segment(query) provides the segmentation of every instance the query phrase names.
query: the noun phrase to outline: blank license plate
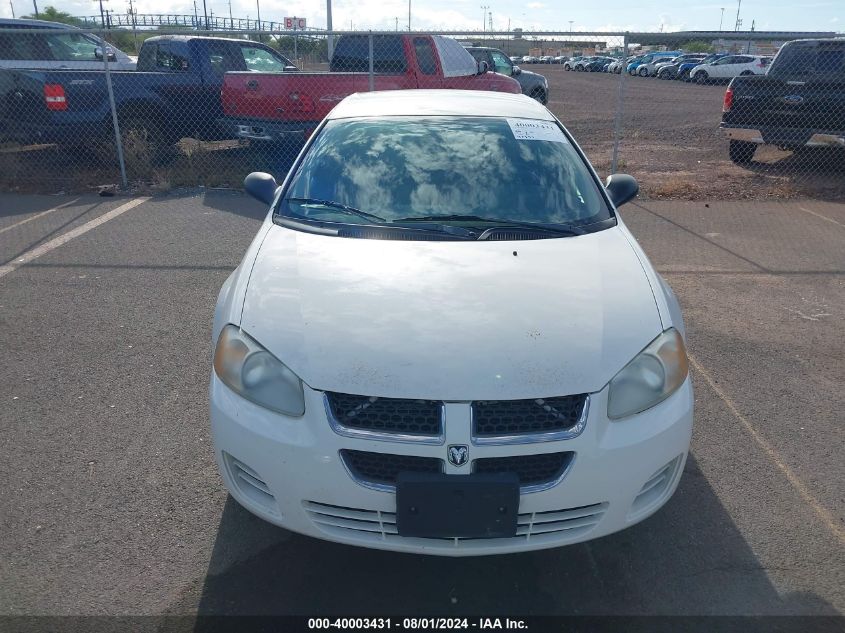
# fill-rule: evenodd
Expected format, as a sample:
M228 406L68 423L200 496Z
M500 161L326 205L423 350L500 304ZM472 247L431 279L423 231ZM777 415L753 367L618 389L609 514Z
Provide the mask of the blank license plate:
M479 538L491 538L514 537L516 533L519 498L519 481L516 473L455 475L424 473L400 473L397 479L397 529L400 536L437 538L450 537Z

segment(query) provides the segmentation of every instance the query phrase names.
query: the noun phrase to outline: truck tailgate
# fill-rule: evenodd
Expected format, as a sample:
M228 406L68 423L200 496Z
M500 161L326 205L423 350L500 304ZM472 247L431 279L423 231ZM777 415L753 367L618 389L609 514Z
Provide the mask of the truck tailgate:
M845 128L845 82L833 81L784 81L770 77L762 77L757 80L735 80L732 108L724 115L724 123L762 128L784 128L842 132Z
M278 73L230 72L225 75L222 92L223 113L227 116L234 117L292 121L320 121L341 100L350 94L369 90L369 77L367 73ZM376 74L374 78L374 89L387 90L409 88L410 77L406 75L386 75Z

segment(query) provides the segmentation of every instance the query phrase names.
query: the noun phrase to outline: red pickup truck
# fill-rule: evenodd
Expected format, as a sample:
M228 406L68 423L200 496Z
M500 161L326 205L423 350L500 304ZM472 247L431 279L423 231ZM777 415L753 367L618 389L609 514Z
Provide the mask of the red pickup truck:
M241 138L278 143L293 142L292 136L306 139L335 104L350 94L372 90L418 89L465 89L520 93L520 84L510 77L486 71L456 40L440 36L404 34L373 35L372 79L370 75L370 59L369 37L365 35L342 36L338 39L328 72L267 73L253 72L229 72L225 74L221 95L223 114L220 124L227 133Z

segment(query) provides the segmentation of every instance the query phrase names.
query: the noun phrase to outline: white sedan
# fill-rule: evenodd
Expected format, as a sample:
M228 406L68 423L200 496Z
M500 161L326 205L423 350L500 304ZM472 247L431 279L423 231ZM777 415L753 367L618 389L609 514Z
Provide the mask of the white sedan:
M694 413L681 312L674 294L652 266L616 211L639 190L631 176L614 175L603 185L572 137L548 110L527 96L473 91L416 90L361 93L344 98L317 128L281 186L268 174L250 174L246 190L271 208L241 263L221 288L214 318L210 405L215 452L222 478L233 497L254 515L295 532L347 544L407 552L457 556L506 553L560 546L600 537L636 524L662 507L679 485L689 448Z
M735 77L751 75L761 75L765 74L771 62L772 57L745 55L728 55L709 63L698 65L691 69L689 76L697 83L701 84L729 80Z

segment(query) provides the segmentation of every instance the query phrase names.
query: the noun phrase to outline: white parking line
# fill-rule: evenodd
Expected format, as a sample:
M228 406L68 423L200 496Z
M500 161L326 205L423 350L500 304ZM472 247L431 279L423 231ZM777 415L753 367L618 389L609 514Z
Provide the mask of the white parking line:
M38 213L30 217L4 228L0 230L0 234L32 221L36 219L56 211L70 206L79 201L78 198L49 209Z
M829 510L820 503L786 463L781 458L773 446L758 432L747 418L740 412L738 408L694 357L688 354L688 358L691 364L728 408L766 455L783 474L792 486L810 507L836 538L845 544L845 530L834 517Z
M839 222L820 213L811 210L804 207L799 206L798 208L803 211L819 218L840 226L845 227L842 223Z
M0 278L22 266L62 245L115 218L150 199L149 197L142 197L130 201L90 221L51 240L23 254L11 262L0 267Z

